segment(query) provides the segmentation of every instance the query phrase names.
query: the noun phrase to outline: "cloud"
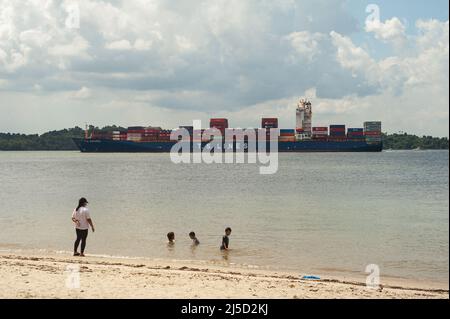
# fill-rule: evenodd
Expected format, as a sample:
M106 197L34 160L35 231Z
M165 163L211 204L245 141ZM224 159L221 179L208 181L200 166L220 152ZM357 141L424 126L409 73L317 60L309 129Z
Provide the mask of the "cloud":
M395 17L387 20L383 23L378 19L367 19L365 26L365 31L370 33L374 33L376 39L380 40L386 43L392 43L398 47L402 46L407 42L406 33L406 29L405 25L401 22L399 18Z
M66 119L59 109L46 107L46 103L67 103L65 109L72 121L86 121L85 114L77 115L82 103L99 124L106 113L109 120L152 118L158 111L158 117L173 125L178 114L206 117L220 114L239 118L238 124L257 123L262 110L268 114L285 116L285 125L292 125L292 108L301 94L312 94L316 112L325 120L362 120L376 115L381 108L386 111L376 116L385 121L388 117L384 104L392 104L406 119L404 125L412 129L421 127L423 106L414 101L425 103L425 97L433 96L427 115L427 123L440 123L438 117L447 116L442 107L448 100L448 29L448 22L422 19L416 22L417 34L410 34L398 17L366 24L364 37L372 37L378 43L392 44L395 50L379 54L370 50L362 40L355 41L359 23L345 8L346 0L263 1L205 0L195 2L182 0L176 2L157 0L114 1L86 0L76 1L80 14L79 28L67 27L68 9L74 1L24 1L2 0L0 4L0 97L0 111L6 108L5 103L22 103L20 107L46 110L54 121L42 123L41 128ZM19 115L12 121L0 120L0 127L23 126ZM130 105L125 117L121 110ZM11 111L20 114L33 114L22 111Z
M106 46L107 49L118 50L128 50L132 49L132 46L128 40L117 40L119 41L114 41L110 43L109 42Z
M299 53L304 56L309 60L307 61L312 61L315 56L320 53L319 48L319 42L323 40L323 34L319 33L311 33L307 31L302 31L298 32L294 32L290 34L286 37L291 43L292 47Z
M87 99L91 97L92 96L92 92L89 88L85 87L83 87L79 90L74 92L70 95L71 98L78 99Z

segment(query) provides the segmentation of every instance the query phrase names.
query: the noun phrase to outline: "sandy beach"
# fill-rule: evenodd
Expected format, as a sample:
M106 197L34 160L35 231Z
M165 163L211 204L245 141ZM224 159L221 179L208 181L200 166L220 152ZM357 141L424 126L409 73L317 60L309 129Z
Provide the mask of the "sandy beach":
M320 281L299 280L299 274L261 270L246 269L208 265L199 265L178 261L158 261L104 257L74 257L63 254L33 254L1 253L0 258L0 298L171 298L286 298L291 299L316 298L449 298L448 288L415 287L407 284L402 285L382 283L381 289L368 289L362 281L343 280L322 277ZM72 280L79 277L79 281Z

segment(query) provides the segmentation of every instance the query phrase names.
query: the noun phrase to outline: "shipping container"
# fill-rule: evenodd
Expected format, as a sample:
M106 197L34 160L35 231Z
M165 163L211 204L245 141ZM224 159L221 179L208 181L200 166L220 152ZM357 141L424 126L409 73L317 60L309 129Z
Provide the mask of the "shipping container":
M296 140L295 136L291 137L279 137L279 142L295 142Z
M362 132L365 130L362 128L348 128L347 131L350 132Z
M210 128L216 127L217 128L228 128L228 119L224 118L214 118L210 119Z
M278 128L278 118L262 118L261 123L261 127L264 128Z
M367 136L380 136L383 134L379 131L366 131L365 134Z
M319 135L313 134L312 137L312 139L317 140L327 140L329 136L327 135Z
M364 131L381 131L381 122L364 122Z

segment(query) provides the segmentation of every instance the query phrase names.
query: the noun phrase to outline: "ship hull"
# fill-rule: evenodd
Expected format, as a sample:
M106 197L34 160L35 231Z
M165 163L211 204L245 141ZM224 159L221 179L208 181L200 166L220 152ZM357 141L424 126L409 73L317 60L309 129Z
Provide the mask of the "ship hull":
M81 152L92 153L165 153L170 152L175 142L145 142L119 141L100 139L96 140L92 139L74 139L75 143ZM286 142L278 142L278 151L281 152L382 152L382 143L368 143L364 141L324 141L304 140L306 141ZM193 143L191 149L197 147L206 148L208 143ZM236 150L236 144L230 147ZM239 145L237 149L242 149ZM224 145L224 149L228 148Z

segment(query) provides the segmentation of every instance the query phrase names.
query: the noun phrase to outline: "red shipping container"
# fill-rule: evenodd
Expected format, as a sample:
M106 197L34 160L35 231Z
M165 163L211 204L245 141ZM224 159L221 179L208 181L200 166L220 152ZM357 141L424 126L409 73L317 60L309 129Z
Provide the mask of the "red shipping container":
M364 136L364 132L348 132L347 134L350 136Z
M366 131L365 134L367 136L381 136L381 131Z
M228 128L228 119L224 118L213 118L211 119L210 120L210 127L215 127L217 126L221 127Z
M261 125L262 128L278 128L278 118L262 118Z

